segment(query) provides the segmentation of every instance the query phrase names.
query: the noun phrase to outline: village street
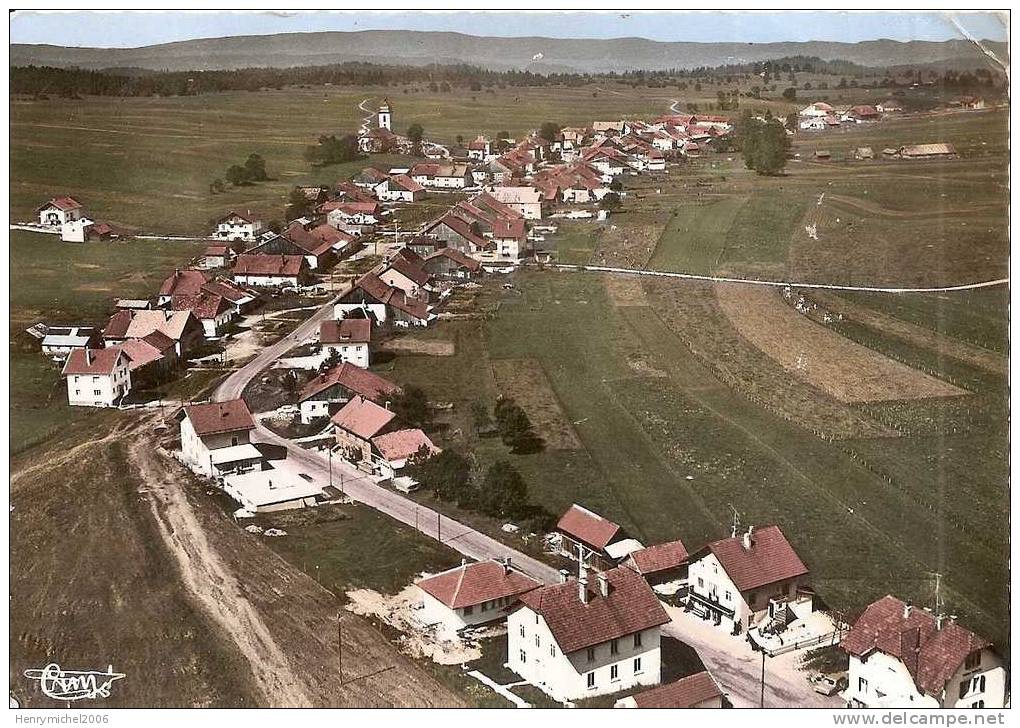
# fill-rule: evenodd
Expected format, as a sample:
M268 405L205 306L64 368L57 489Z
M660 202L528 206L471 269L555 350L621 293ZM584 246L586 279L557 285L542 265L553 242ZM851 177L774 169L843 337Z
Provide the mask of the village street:
M256 419L256 441L286 448L289 464L323 485L332 484L343 491L344 495L375 509L447 545L469 558L477 560L511 558L517 568L547 583L554 583L560 577L556 569L436 511L372 482L366 475L340 458L331 459L321 450L307 449L268 430ZM731 636L692 615L673 607L666 607L673 621L664 627L664 633L692 647L719 682L735 707L757 707L760 697L761 657L743 639ZM796 669L795 664L801 653L795 652L768 659L766 666L766 685L764 699L766 707L808 706L813 707L838 707L839 697L825 697L814 692L804 673ZM319 323L332 315L332 301L320 308L287 337L260 352L252 361L228 377L216 390L214 400L221 401L239 398L248 384L289 350L312 336Z

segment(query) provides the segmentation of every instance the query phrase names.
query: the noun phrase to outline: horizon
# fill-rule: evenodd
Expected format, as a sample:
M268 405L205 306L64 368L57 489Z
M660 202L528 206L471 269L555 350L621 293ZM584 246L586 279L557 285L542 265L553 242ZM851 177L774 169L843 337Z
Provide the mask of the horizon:
M303 33L381 31L446 32L478 37L573 39L636 39L658 42L736 43L861 42L887 40L896 42L966 40L1007 42L1006 16L993 12L860 12L834 11L737 12L714 11L634 12L548 12L544 11L406 12L312 11L305 12L137 11L111 12L18 10L9 17L10 44L47 45L74 48L136 48L187 41ZM810 22L791 24L791 12ZM56 25L52 21L54 14L71 21ZM118 22L126 12L132 13L131 23Z

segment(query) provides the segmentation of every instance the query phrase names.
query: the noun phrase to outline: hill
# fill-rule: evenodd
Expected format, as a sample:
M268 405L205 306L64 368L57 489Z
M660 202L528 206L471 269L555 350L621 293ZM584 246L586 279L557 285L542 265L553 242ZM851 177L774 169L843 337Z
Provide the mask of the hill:
M879 40L856 43L819 41L754 44L731 43L658 42L640 38L594 39L512 38L482 37L446 32L389 31L295 33L191 40L136 48L85 48L27 44L10 45L10 66L41 65L95 69L132 67L153 70L220 70L247 67L289 67L355 62L413 65L466 63L493 70L526 69L537 73L560 72L592 73L615 71L708 67L802 55L831 60L838 59L873 67L953 62L967 67L988 66L989 59L976 44L962 39L940 42ZM1006 43L984 42L983 46L1005 60L1007 52Z

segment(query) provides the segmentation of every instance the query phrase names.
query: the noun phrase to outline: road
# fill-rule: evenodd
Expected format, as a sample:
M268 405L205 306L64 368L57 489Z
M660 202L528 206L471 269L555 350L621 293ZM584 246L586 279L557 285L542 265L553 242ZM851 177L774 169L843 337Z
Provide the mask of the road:
M516 567L542 581L553 584L559 577L557 569L396 492L377 485L363 473L339 458L330 459L323 451L306 449L272 432L256 420L255 441L286 448L289 463L323 485L332 484L352 499L379 511L429 537L440 541L467 557L477 560L511 558ZM664 628L665 633L693 647L727 693L736 707L754 707L760 703L760 655L751 651L745 640L732 637L678 609L669 608L673 621ZM838 707L839 700L817 695L795 667L795 654L769 659L766 670L765 707ZM263 350L249 363L229 376L215 391L213 398L218 401L238 398L249 383L290 349L312 336L320 322L332 316L333 300L318 309L293 332L279 342Z

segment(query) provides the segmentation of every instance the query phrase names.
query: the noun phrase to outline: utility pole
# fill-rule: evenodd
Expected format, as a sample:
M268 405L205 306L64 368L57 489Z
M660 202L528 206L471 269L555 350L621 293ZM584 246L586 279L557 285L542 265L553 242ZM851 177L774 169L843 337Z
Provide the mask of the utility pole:
M338 652L338 666L339 682L342 687L343 684L343 669L342 658L343 654L342 641L342 612L338 611L337 616Z
M333 468L332 464L333 448L331 444L328 449L329 476L329 484L331 488L333 485Z
M442 544L441 529L441 513L437 512L437 540Z
M760 687L760 708L764 708L765 675L765 671L766 653L764 647L761 647L762 657Z

